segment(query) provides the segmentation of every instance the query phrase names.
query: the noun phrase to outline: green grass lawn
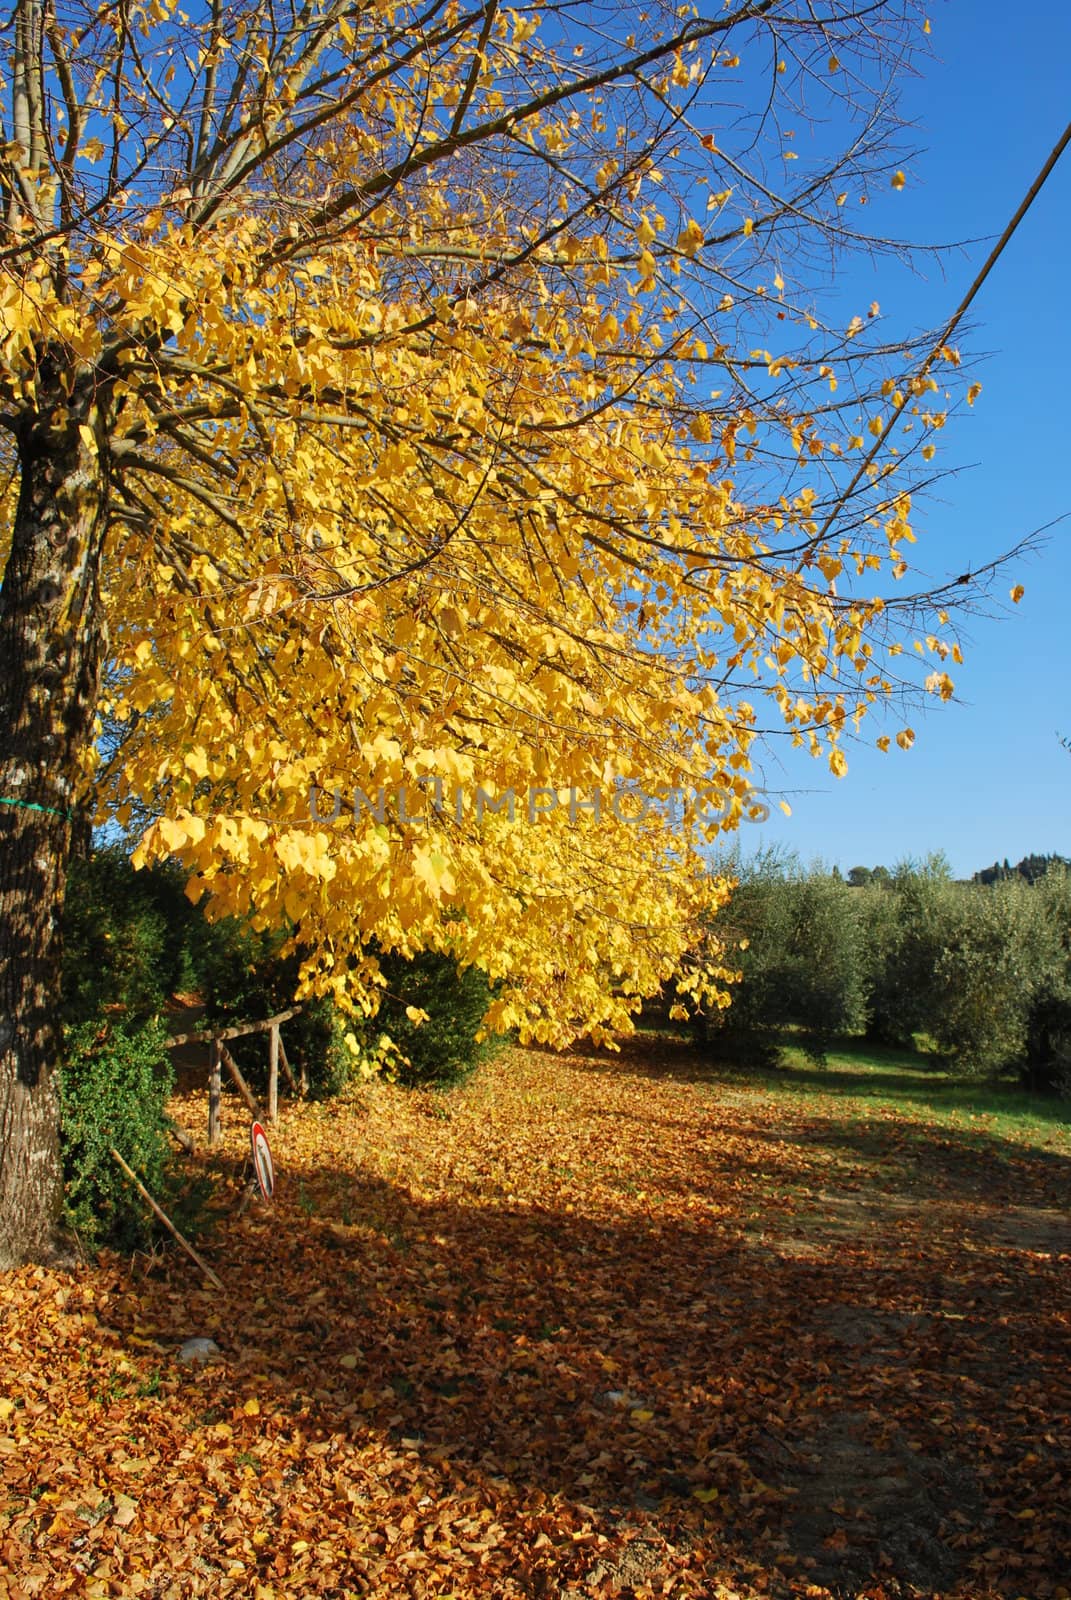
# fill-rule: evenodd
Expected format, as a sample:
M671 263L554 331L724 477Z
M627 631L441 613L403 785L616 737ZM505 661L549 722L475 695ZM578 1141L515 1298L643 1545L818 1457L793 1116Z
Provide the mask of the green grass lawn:
M917 1052L870 1047L862 1041L850 1040L829 1051L824 1065L816 1065L803 1051L790 1046L784 1050L780 1067L758 1072L748 1070L745 1080L781 1094L811 1098L836 1098L840 1117L900 1116L906 1121L919 1119L946 1124L967 1134L973 1133L1037 1147L1071 1152L1071 1100L1028 1091L1015 1083L958 1077L934 1067L934 1058ZM733 1073L732 1082L739 1087L742 1075Z

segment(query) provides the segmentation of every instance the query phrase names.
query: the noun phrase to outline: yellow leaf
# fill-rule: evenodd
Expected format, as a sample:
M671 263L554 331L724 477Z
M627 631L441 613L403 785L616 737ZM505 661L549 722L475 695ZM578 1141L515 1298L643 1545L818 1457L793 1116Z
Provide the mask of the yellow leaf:
M893 176L891 181L893 189L901 190L905 187L906 177L903 171L898 170Z
M412 865L414 874L421 879L437 899L441 893L452 894L455 888L455 880L448 861L441 853L429 849L421 848L414 853Z
M654 1417L654 1412L648 1409L639 1408L633 1410L630 1414L633 1421L640 1424L650 1421Z
M133 1521L137 1512L137 1502L121 1492L114 1495L114 1511L112 1519L113 1524L120 1528L128 1527Z
M176 851L186 842L187 834L185 827L176 819L164 817L157 823L157 832L160 838L169 851Z
M1021 584L1017 584L1010 590L1010 597L1013 603L1018 604L1025 594L1025 587Z
M701 225L693 219L688 224L686 228L677 236L677 246L688 258L692 258L704 244L705 234Z
M701 1503L708 1504L718 1499L719 1493L717 1488L709 1487L711 1488L698 1488L692 1491L692 1497Z
M247 1416L258 1416L261 1412L260 1402L255 1398L251 1398L244 1403L243 1408L243 1413Z

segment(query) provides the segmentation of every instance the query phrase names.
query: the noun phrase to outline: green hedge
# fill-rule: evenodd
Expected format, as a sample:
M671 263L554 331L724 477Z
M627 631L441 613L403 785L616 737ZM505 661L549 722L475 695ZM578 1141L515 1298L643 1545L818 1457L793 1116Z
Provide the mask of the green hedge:
M476 1039L492 995L486 975L475 967L460 968L450 955L429 951L408 959L395 954L382 955L380 962L386 984L379 1012L370 1026L377 1033L386 1032L402 1054L394 1074L406 1086L444 1089L462 1083L495 1047L495 1041ZM408 1009L427 1014L424 1021L414 1021Z
M174 1084L165 1050L166 1031L160 1022L106 1022L98 1020L79 1024L66 1032L66 1057L61 1074L61 1142L66 1188L67 1220L87 1246L94 1247L107 1243L128 1250L144 1245L154 1232L152 1214L123 1174L109 1151L115 1147L158 1200L170 1193L172 1172L166 1105Z
M160 1010L169 994L197 987L200 975L197 968L198 935L204 919L185 897L183 873L165 865L137 872L118 849L101 849L88 858L71 861L63 913L63 1018L70 1024L88 1022L115 1008L130 1019L144 1020Z

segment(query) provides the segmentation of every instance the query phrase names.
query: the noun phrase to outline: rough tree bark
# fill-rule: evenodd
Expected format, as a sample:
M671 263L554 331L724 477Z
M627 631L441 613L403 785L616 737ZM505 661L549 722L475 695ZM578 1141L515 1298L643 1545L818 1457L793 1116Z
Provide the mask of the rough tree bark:
M37 404L17 431L20 488L11 546L0 592L0 1269L47 1254L62 1195L58 1142L58 1079L61 1050L59 909L63 901L82 757L91 737L104 641L99 589L101 551L108 520L107 387L95 374L75 375L63 361L46 353L38 369Z

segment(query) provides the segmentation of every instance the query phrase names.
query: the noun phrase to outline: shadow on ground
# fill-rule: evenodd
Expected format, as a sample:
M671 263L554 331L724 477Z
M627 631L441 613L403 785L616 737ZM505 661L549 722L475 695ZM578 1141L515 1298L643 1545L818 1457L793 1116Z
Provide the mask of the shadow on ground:
M913 1124L853 1125L737 1105L730 1118L704 1097L680 1118L593 1102L583 1112L597 1139L617 1119L637 1160L617 1217L550 1194L513 1203L491 1174L432 1203L361 1168L313 1163L283 1171L274 1213L249 1212L231 1228L219 1269L242 1284L217 1334L225 1364L200 1376L207 1427L254 1384L264 1412L332 1459L379 1441L397 1452L399 1483L417 1477L429 1504L453 1495L492 1507L498 1524L554 1506L558 1536L544 1550L517 1539L489 1582L497 1595L634 1594L675 1561L746 1584L764 1574L772 1593L913 1594L1053 1593L1069 1553L1052 1486L1069 1472L1068 1296L1067 1159ZM640 1044L617 1059L587 1056L564 1065L580 1086L596 1072L705 1085L706 1071L679 1052L654 1062ZM150 1280L113 1320L126 1337L137 1323L175 1324L175 1283ZM396 1580L405 1539L396 1526L366 1534L384 1586ZM544 1163L551 1175L562 1155L549 1140ZM278 1497L266 1496L263 1515L279 1517ZM442 1131L429 1117L425 1137L431 1147Z
M511 1055L446 1103L384 1092L363 1120L337 1105L289 1110L275 1140L279 1185L272 1211L248 1205L203 1245L225 1287L210 1290L174 1256L134 1279L125 1263L87 1270L70 1286L48 1277L4 1305L9 1389L29 1442L0 1457L17 1534L0 1535L10 1571L24 1558L40 1591L136 1570L146 1600L261 1594L522 1600L748 1596L892 1600L1054 1597L1068 1570L1071 1430L1069 1159L916 1121L857 1120L774 1093L720 1095L685 1046L636 1040L619 1057ZM212 1159L235 1203L242 1182L238 1111L227 1102L228 1155ZM218 1364L184 1369L174 1355L185 1338L210 1332L222 1350ZM48 1500L33 1474L50 1430Z

